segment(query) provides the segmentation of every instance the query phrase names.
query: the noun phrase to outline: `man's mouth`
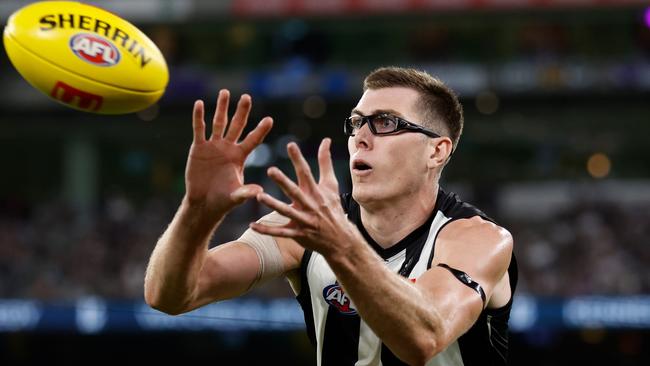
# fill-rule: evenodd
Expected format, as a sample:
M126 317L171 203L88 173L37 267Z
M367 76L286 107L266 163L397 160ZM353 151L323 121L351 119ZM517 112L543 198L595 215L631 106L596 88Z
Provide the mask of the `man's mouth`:
M354 169L359 170L367 170L371 169L371 167L365 163L359 162L360 163L355 163L354 168Z
M355 159L352 164L352 171L358 174L364 173L368 173L372 170L372 166L368 163L366 161L359 159Z

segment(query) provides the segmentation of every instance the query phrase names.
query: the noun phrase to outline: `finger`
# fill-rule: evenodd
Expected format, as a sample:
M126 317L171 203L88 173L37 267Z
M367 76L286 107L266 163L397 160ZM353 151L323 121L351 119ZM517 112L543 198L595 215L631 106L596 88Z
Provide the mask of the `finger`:
M277 183L286 196L290 198L294 202L300 205L305 208L311 209L315 209L315 206L307 198L301 188L276 167L272 167L267 170L267 175Z
M331 139L325 137L322 141L319 147L318 154L319 171L320 175L319 180L319 184L324 184L338 188L338 182L335 175L333 165L330 148L331 146Z
M257 196L257 200L261 203L276 211L284 216L289 218L301 225L311 227L309 216L305 213L265 193L259 193Z
M237 107L236 111L231 121L230 125L226 134L225 139L232 142L236 142L239 138L246 124L251 108L252 103L249 95L243 94L240 98Z
M230 94L228 90L224 89L219 91L217 100L217 104L215 112L212 123L212 132L211 139L219 139L223 137L224 131L227 124L229 100Z
M260 186L255 184L248 184L250 185L245 185L237 189L230 194L230 198L237 204L240 204L249 199L257 196L257 194L262 193L264 189Z
M302 232L298 229L291 228L284 226L269 226L262 224L253 222L249 225L251 228L261 234L277 237L295 238L302 237Z
M193 137L194 143L198 143L205 142L205 124L203 119L204 117L204 105L202 100L198 100L194 102L193 111Z
M304 157L301 152L297 144L292 142L287 145L288 154L293 165L298 179L298 184L301 186L305 185L313 192L317 191L317 186L310 169L309 165Z
M240 144L243 149L245 154L247 155L255 149L259 145L260 145L271 129L273 124L273 119L270 117L265 117L258 125L255 129L248 134L244 140Z

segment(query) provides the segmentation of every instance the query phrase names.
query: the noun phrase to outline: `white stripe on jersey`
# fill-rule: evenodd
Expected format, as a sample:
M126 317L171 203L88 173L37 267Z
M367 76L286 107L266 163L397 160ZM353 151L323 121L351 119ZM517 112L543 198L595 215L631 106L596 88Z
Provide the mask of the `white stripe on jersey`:
M361 319L360 333L358 349L358 360L355 364L355 366L370 366L381 365L381 348L382 342L365 322ZM397 273L403 264L406 258L406 250L402 250L393 256L387 259L385 262L391 272Z
M427 269L428 261L430 256L433 249L434 243L440 230L450 219L444 215L441 211L438 211L431 225L427 239L424 246L417 263L413 269L410 275L411 278L417 278L421 276Z
M361 319L360 326L360 336L358 350L358 360L355 364L355 366L377 366L381 365L381 341L367 324Z
M330 305L324 301L322 294L322 289L326 286L336 281L335 275L327 263L323 256L314 251L309 261L307 268L307 279L309 284L311 301L313 313L315 333L317 341L317 365L320 366L322 361L322 352L325 329L325 321L327 317L327 313Z

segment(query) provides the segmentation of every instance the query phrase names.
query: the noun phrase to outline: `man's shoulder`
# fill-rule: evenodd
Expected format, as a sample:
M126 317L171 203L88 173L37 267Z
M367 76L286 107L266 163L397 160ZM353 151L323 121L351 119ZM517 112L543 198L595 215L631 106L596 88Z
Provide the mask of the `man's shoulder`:
M478 215L455 220L446 226L443 235L458 238L462 238L466 239L471 238L476 238L477 240L502 241L512 241L512 237L509 231L505 228L497 224L493 221Z
M451 256L454 257L460 256L474 258L480 258L483 264L493 263L498 268L508 268L513 253L514 243L513 238L509 231L498 225L479 216L456 220L448 224L439 234L439 240L436 246L437 255L439 259Z

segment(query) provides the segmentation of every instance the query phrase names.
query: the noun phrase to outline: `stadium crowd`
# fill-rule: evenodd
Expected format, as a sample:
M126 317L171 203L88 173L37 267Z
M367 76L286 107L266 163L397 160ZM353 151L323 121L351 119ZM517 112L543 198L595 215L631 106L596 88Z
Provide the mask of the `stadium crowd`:
M116 299L141 299L145 266L155 242L174 213L177 199L152 198L138 205L122 195L116 193L91 213L78 211L63 203L55 200L32 206L5 199L0 206L0 298L31 298L45 300L66 300L93 295ZM630 295L650 292L650 247L647 242L650 235L650 208L644 205L635 207L592 203L579 203L563 209L549 220L528 220L524 217L500 221L498 212L488 212L513 233L519 265L521 293L559 297L582 295ZM262 215L264 208L251 201L232 213L213 240L215 244L235 238L247 227L249 220ZM291 296L289 285L279 281L252 291L251 296Z

